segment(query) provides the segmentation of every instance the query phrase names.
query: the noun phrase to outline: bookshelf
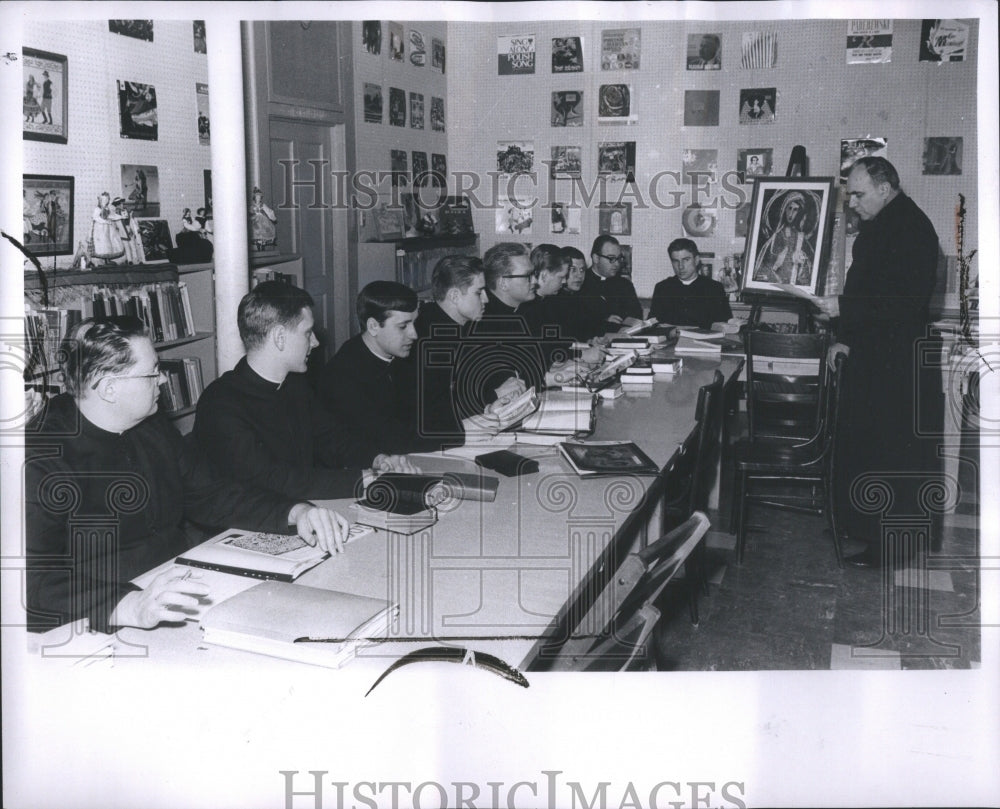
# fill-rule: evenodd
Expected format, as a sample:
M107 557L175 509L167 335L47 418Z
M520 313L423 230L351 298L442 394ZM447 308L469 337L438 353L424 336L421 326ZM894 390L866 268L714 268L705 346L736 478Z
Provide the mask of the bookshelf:
M93 271L64 270L46 273L44 283L34 271L24 276L26 340L35 359L25 376L25 385L52 395L62 389L61 373L58 367L58 347L67 330L77 322L105 308L106 314L113 314L112 305L121 314L137 314L148 324L163 367L170 377L173 396L161 386L160 405L183 433L189 432L193 424L197 395L217 374L215 314L214 263L181 265L163 264L133 266Z

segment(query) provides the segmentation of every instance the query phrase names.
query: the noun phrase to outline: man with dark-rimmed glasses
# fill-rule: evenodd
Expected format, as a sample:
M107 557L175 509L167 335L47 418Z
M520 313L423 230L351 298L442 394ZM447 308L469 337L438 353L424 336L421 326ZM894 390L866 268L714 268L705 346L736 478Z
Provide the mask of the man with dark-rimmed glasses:
M586 274L580 294L590 301L595 309L599 309L605 319L613 325L620 325L627 317L641 319L643 315L642 308L635 289L630 279L621 275L621 271L625 257L617 239L609 235L603 235L596 238L592 247L591 257L592 265Z

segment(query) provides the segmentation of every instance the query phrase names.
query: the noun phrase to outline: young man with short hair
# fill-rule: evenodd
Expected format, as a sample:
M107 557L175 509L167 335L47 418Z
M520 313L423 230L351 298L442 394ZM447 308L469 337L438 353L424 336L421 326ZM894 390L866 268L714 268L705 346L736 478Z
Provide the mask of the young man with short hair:
M610 235L601 235L596 238L593 244L591 255L592 267L586 274L580 293L592 301L592 305L603 314L602 320L609 321L613 324L619 324L628 317L642 319L642 307L634 287L630 279L621 275L621 270L625 258L621 247L617 239Z
M306 380L307 357L318 344L313 332L312 298L306 291L279 281L267 281L258 285L241 300L238 310L239 332L248 353L232 370L225 373L207 387L199 399L193 437L205 448L217 472L281 493L299 492L309 498L343 498L356 496L362 468L372 466L385 471L403 465L402 460L383 454L385 445L377 434L364 432L339 421L324 408Z
M723 285L709 277L700 275L698 269L698 248L692 240L685 238L677 238L669 244L668 253L675 274L658 283L654 289L649 315L664 324L709 328L712 323L728 321L733 315Z

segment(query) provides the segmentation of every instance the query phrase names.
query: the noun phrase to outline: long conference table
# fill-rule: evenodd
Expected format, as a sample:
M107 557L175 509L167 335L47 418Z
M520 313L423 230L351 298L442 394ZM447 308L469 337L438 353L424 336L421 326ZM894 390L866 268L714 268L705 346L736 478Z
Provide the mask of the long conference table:
M613 545L619 554L657 537L654 500L662 494L661 479L653 476L579 477L552 446L518 443L510 448L539 462L538 472L516 477L501 477L496 501L456 500L444 506L435 525L410 536L380 530L349 543L343 551L298 577L298 584L381 598L398 603L399 613L388 640L361 648L351 667L369 665L377 672L409 652L430 646L450 646L492 655L525 671L549 669L549 656L567 630L567 615L583 591L594 586L594 568ZM739 357L686 357L680 374L657 376L653 386L626 389L624 397L597 401L594 440L632 439L662 469L695 427L695 408L700 387L711 382L717 369L729 380L739 367ZM197 620L147 631L125 628L116 633L115 665L127 665L130 657L201 666L244 662L254 668L299 666L292 662L203 643ZM464 453L439 453L413 458L423 472L479 472L468 447ZM350 500L332 500L321 503L348 515Z

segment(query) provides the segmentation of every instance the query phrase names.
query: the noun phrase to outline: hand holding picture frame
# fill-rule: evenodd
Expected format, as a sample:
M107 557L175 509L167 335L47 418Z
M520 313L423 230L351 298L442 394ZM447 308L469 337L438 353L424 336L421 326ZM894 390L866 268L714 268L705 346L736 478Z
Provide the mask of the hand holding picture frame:
M807 178L799 177L759 177L754 180L753 194L750 207L748 236L744 254L743 293L779 297L802 297L817 296L823 294L833 220L834 177Z

